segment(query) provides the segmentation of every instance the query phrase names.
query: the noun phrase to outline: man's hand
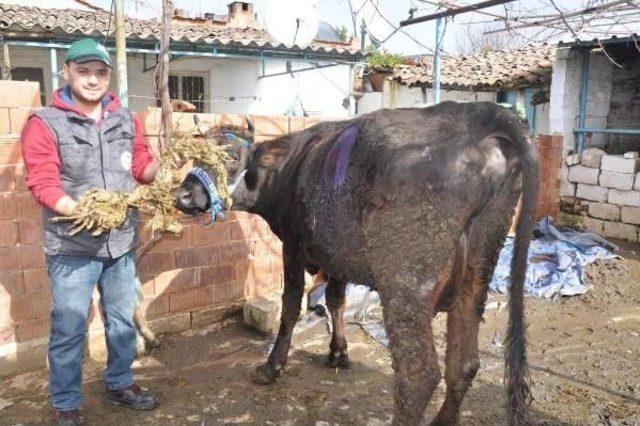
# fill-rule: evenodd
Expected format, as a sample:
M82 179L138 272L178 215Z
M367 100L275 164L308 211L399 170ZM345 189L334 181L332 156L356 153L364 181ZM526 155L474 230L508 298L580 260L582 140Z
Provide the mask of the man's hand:
M70 216L74 214L77 206L77 204L69 195L63 195L57 202L54 207L55 212L63 216Z

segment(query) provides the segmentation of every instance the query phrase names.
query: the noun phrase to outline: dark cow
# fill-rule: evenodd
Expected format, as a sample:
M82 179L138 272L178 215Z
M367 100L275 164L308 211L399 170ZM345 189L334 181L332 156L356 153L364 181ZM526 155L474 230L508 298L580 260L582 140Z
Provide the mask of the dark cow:
M346 282L364 283L380 293L395 375L395 402L394 425L417 425L441 376L431 326L432 319L438 311L447 311L446 398L433 424L457 424L461 402L479 367L477 336L484 309L488 284L507 233L518 197L523 193L511 272L510 312L505 353L509 424L523 424L530 395L527 372L523 304L523 284L537 191L537 159L520 122L514 113L493 103L444 103L424 109L381 110L346 121L325 123L246 149L240 142L230 145L227 169L231 181L245 173L233 196L233 208L260 214L283 243L285 282L281 323L277 341L265 364L257 368L255 381L269 384L280 375L286 362L294 325L299 316L304 283L304 269L325 271L329 277L326 296L334 327L329 356L330 366L348 366L347 343L344 336L342 318ZM190 175L176 191L176 204L186 213L197 214L208 209L210 200L202 185Z

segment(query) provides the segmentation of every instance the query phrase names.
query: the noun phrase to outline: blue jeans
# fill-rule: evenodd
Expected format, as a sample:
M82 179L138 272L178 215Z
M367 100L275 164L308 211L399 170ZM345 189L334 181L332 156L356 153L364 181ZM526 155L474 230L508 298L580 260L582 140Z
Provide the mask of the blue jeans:
M53 299L48 357L50 370L49 385L53 406L59 410L69 410L78 408L81 402L82 366L88 312L96 282L100 293L101 308L105 318L105 329L108 357L104 380L108 389L118 389L129 386L132 382L131 366L136 352L136 330L133 319L136 299L136 275L135 254L133 250L116 259L66 255L47 256L47 265Z

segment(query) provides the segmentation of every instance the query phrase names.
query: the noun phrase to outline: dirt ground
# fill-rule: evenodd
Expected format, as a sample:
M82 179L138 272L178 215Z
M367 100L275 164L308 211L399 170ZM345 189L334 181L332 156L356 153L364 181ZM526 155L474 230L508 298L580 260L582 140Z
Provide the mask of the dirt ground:
M165 337L160 348L136 362L135 373L140 383L162 393L162 406L151 412L133 412L103 403L102 366L96 362L85 363L83 414L88 425L184 424L351 425L381 425L390 423L392 408L392 371L388 351L354 324L348 324L347 331L352 369L336 371L324 366L329 340L325 325L321 323L296 335L286 373L276 384L264 387L251 383L251 372L265 357L269 339L244 328L239 319L235 318L220 324ZM546 425L566 424L573 425L639 425L640 419L640 259L626 252L627 259L602 262L589 270L589 278L594 285L591 291L582 296L550 301L527 298L529 354L534 401L530 409L535 423ZM491 295L480 334L481 368L463 406L462 423L472 425L503 425L503 371L501 342L506 319L504 296ZM0 397L13 405L0 410L0 425L45 424L51 416L46 391L46 371L38 371L2 380ZM444 383L440 384L427 411L427 418L434 415L444 396ZM444 354L443 327L446 317L441 314L435 320L441 359Z

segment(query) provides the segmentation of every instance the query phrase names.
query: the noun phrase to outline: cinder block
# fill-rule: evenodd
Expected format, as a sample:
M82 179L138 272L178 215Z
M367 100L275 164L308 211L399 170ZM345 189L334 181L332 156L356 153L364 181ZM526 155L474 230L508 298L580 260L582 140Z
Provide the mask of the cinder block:
M278 296L271 294L250 300L243 306L243 316L245 325L255 329L265 334L271 334L278 330L281 310L281 302Z
M599 185L605 187L609 188L613 188L621 190L630 190L633 188L634 182L636 176L635 174L606 171L602 170L600 174L599 181Z
M577 154L566 155L568 156L565 158L565 162L568 167L574 166L580 164L581 159L579 154L575 153Z
M586 184L591 185L598 185L598 178L600 171L599 169L586 167L582 165L577 165L569 168L569 180L570 182Z
M8 108L0 108L0 135L3 135L11 133L10 125L9 110Z
M622 156L626 159L635 159L640 157L640 153L635 151L630 151L632 152L627 152Z
M621 219L624 223L640 225L640 208L634 207L623 206L621 209Z
M635 190L640 190L640 173L636 174L636 175L634 187Z
M611 204L615 204L623 206L640 207L640 191L625 191L614 189L610 189L608 196L608 202Z
M576 191L576 185L577 184L566 181L562 181L561 183L560 192L560 196L567 197L575 197Z
M149 327L155 334L170 334L184 331L190 328L190 313L184 313L180 314L174 314L162 317L148 322Z
M640 158L631 159L627 159L622 156L616 155L605 155L602 159L601 169L603 170L616 172L621 173L637 173L640 169Z
M21 134L23 128L26 122L32 113L32 109L25 107L19 108L10 108L10 129L12 134Z
M602 203L607 202L607 200L609 189L598 186L582 184L581 183L577 185L576 197L583 199Z
M21 106L28 107L41 107L39 83L35 82L21 81L14 80L10 81L4 80L0 82L0 107L8 107L8 108Z
M582 152L581 165L592 168L600 168L602 157L606 154L603 150L596 148L591 148L586 150Z
M620 206L608 204L600 203L589 203L588 213L591 217L603 219L611 221L620 221Z
M638 241L638 227L634 225L619 222L615 222L605 221L604 224L603 235L606 237L621 239L635 242Z
M18 137L13 138L9 138L0 136L0 165L13 165L22 163L22 158L20 144Z
M589 218L591 217L585 217L583 221L582 220L582 225L585 230L599 234L602 234L604 226L604 221L599 219Z

